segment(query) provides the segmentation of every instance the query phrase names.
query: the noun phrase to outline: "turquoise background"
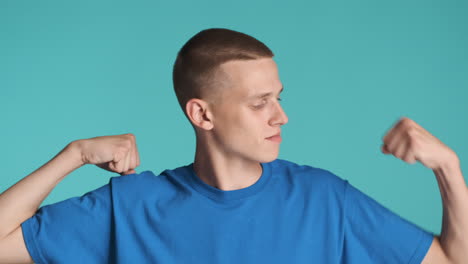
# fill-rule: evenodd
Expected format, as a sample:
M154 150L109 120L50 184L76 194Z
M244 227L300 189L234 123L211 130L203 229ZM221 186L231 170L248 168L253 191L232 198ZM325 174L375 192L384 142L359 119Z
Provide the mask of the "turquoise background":
M392 156L382 154L380 150L383 136L402 115L414 120L454 150L461 160L462 169L468 165L467 119L468 109L468 2L464 1L360 1L235 1L222 3L218 1L171 2L141 1L0 1L0 68L1 162L0 192L6 189L47 162L72 140L131 132L136 135L142 163L137 171L151 170L158 174L165 169L171 169L193 162L196 139L177 102L172 85L172 67L177 52L188 39L201 30L212 27L224 27L250 34L267 44L275 53L285 91L281 97L290 122L283 127L283 140L279 158L330 170L403 217L432 232L440 233L442 220L442 204L436 179L432 171L421 164L408 164ZM118 175L87 164L67 176L41 204L49 204L82 194L108 183L110 177Z

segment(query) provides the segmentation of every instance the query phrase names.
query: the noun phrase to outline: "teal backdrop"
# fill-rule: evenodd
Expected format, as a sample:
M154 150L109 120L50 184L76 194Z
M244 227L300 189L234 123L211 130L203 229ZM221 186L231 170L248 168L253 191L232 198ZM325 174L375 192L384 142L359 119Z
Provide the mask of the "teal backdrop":
M468 166L468 105L468 1L382 1L360 0L356 1L124 1L0 1L0 69L1 161L0 188L2 192L47 162L71 141L90 137L128 133L136 134L141 161L137 171L151 170L156 173L191 163L194 159L195 137L192 129L179 107L172 85L172 68L177 52L190 37L206 28L223 27L247 33L266 43L274 52L285 89L281 97L290 122L284 126L279 158L330 170L403 217L432 232L441 233L442 203L435 175L420 163L410 164L380 152L383 136L401 116L410 117L454 150L460 158L462 170ZM41 205L49 204L82 194L108 183L110 177L119 176L90 164L71 173L59 183Z

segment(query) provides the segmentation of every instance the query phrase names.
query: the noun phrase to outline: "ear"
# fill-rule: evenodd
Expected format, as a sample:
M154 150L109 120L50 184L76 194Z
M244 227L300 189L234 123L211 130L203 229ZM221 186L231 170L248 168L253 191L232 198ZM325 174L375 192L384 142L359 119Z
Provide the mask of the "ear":
M186 111L187 115L194 126L198 127L205 130L211 130L213 127L213 118L210 111L209 111L207 102L204 101L200 99L195 98L191 98L186 104Z

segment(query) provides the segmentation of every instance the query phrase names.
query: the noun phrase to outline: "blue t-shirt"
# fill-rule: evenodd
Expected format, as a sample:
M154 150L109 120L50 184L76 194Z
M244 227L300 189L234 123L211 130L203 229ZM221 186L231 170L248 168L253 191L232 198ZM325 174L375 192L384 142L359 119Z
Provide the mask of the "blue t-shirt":
M130 175L111 177L109 183L80 197L74 197L57 203L44 206L22 224L23 234L28 251L36 263L198 263L209 264L231 263L235 264L262 263L354 263L358 264L373 263L421 263L431 244L434 234L423 229L397 215L328 170L298 164L285 160L277 159L268 163L262 163L262 176L251 186L238 190L224 191L206 184L194 172L193 163L170 170L164 170L157 176L150 171Z

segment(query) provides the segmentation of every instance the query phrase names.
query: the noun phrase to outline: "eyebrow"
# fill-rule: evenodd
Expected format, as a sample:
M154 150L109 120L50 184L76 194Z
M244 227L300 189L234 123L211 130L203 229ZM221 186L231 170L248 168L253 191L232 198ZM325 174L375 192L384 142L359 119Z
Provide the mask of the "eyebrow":
M250 99L255 99L259 98L257 99L268 97L272 95L272 92L267 92L269 93L265 93L251 96ZM284 86L282 86L282 87L279 93L280 93L284 90Z

